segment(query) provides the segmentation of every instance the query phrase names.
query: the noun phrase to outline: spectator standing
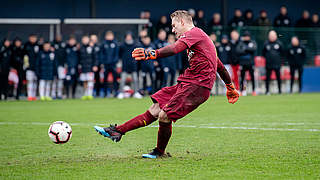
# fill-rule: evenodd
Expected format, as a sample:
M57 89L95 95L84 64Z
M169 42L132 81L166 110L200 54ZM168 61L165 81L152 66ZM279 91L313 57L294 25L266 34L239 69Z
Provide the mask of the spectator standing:
M305 62L306 58L306 53L305 48L301 45L300 44L298 37L295 36L291 38L291 44L289 48L288 49L287 56L290 68L291 81L290 84L290 91L292 94L293 90L293 86L295 78L295 72L298 71L298 77L299 89L299 93L301 92L302 88L302 82L303 66Z
M286 6L281 6L280 9L280 13L278 14L274 20L273 25L276 27L290 27L292 24L291 19L288 15L287 8Z
M62 99L64 81L66 77L66 43L62 41L62 37L61 35L57 35L54 42L53 43L54 52L56 57L57 64L56 71L57 72L53 81L52 85L52 89L51 94L53 99Z
M256 42L252 40L249 32L247 30L243 35L241 39L236 47L236 52L238 55L239 59L239 63L241 66L241 77L240 90L242 95L246 95L246 92L244 88L244 84L245 76L246 72L248 71L250 75L252 84L252 95L254 96L256 95L255 88L254 66L254 55L257 48Z
M43 43L43 48L37 57L37 67L36 71L39 78L39 90L40 100L46 100L51 101L52 99L50 96L50 92L53 79L56 72L56 59L55 55L53 51L51 51L51 45L48 41Z
M90 40L88 36L83 36L82 39L82 43L79 52L79 65L81 66L81 70L80 79L83 83L84 91L82 98L84 100L88 99L89 100L93 99L94 78L94 72L98 71L97 65L98 67L98 60L95 55L95 51L93 45L90 45Z
M245 27L246 26L253 26L254 24L254 20L253 11L250 9L249 9L245 11L244 20Z
M302 16L296 23L296 27L311 27L312 25L312 20L311 22L309 11L305 10L304 10L302 14Z
M28 101L36 100L37 81L36 70L36 62L40 47L37 42L37 37L35 34L31 34L29 37L28 42L25 43L24 48L26 61L25 65L27 69L26 73L27 85L27 91Z
M70 90L71 87L72 89L72 98L75 98L76 86L77 86L78 78L78 73L79 55L79 48L77 47L77 43L75 37L71 36L68 41L68 43L66 47L66 64L67 68L66 77L66 90L67 98L69 98Z
M119 47L117 42L114 38L114 33L111 31L107 31L105 35L105 39L101 46L100 51L101 49L101 64L103 64L104 68L104 81L105 79L104 85L105 97L109 96L108 93L108 74L112 72L113 81L113 85L111 91L111 92L115 92L114 93L115 98L117 96L118 86L117 77L118 75L116 69L116 64L118 63L119 59Z
M239 27L243 27L245 24L244 20L242 16L242 13L240 9L235 9L234 13L234 17L229 21L228 25L232 27L233 28Z
M239 35L238 31L234 30L230 33L231 41L230 40L231 49L231 61L230 61L232 69L232 80L234 84L236 89L239 90L239 72L240 68L238 54L237 56L236 48L239 42Z
M132 57L132 52L137 46L137 42L135 42L133 36L131 32L129 32L125 35L125 39L120 48L119 56L122 61L122 69L119 92L117 98L122 99L124 98L124 88L126 80L129 74L131 74L132 78L132 83L134 92L133 97L136 98L141 99L142 95L138 92L139 88L138 74L137 63Z
M268 39L264 46L262 53L266 60L266 94L269 94L269 87L270 79L272 71L275 71L278 85L278 91L280 95L281 93L281 80L280 75L281 61L281 57L283 53L283 48L282 43L278 40L277 35L277 33L273 30L271 30L268 35Z
M4 39L1 44L0 49L0 100L2 100L2 95L4 95L4 100L6 100L8 96L8 77L10 69L10 65L12 53L11 46L10 48L11 43L8 39Z
M20 98L21 91L23 86L23 80L25 76L24 65L24 58L25 52L23 48L22 42L19 38L15 38L13 42L12 53L12 59L11 64L12 62L12 67L15 68L18 74L19 81L18 82L17 92L16 96L16 100L19 100Z

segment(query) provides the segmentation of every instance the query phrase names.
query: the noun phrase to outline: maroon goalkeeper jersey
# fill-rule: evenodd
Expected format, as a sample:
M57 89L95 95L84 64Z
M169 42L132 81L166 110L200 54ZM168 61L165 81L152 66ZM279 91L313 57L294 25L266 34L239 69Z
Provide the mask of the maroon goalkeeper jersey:
M178 41L184 42L188 47L187 51L188 55L188 59L190 67L185 70L183 74L178 77L178 82L188 82L192 83L211 89L214 83L216 77L217 65L218 57L217 59L216 49L213 43L206 33L200 29L195 27L181 35Z

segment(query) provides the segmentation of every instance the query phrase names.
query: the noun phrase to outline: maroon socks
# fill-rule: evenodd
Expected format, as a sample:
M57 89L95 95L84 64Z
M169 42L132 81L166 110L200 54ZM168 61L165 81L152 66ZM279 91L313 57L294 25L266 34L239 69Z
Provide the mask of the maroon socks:
M165 151L165 149L168 143L172 133L172 123L167 123L159 122L159 128L157 142L157 149L163 154Z
M150 113L148 109L146 112L142 114L137 116L121 125L117 126L116 129L123 134L124 134L129 131L142 127L146 126L157 120L157 118L153 117L151 113Z

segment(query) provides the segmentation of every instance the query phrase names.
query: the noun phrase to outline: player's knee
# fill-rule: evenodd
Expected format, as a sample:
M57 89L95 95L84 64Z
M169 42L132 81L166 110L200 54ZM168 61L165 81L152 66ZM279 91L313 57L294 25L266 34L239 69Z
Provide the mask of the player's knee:
M162 111L160 111L159 116L159 122L168 123L172 122L168 119L166 112Z
M159 104L157 103L153 103L155 104L151 105L149 109L148 109L151 114L152 115L157 118L159 117L159 114L161 110Z

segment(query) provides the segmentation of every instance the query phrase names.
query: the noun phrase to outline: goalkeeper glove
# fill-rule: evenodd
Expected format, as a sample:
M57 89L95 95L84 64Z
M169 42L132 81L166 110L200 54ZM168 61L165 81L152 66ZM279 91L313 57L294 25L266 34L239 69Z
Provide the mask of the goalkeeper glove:
M234 87L232 83L228 84L226 84L226 85L227 90L226 95L229 103L235 104L233 103L237 102L238 98L239 98L239 94L235 88Z
M144 60L155 59L157 58L156 51L154 50L146 50L143 48L135 48L133 52L132 53L132 57L136 59L134 60Z

